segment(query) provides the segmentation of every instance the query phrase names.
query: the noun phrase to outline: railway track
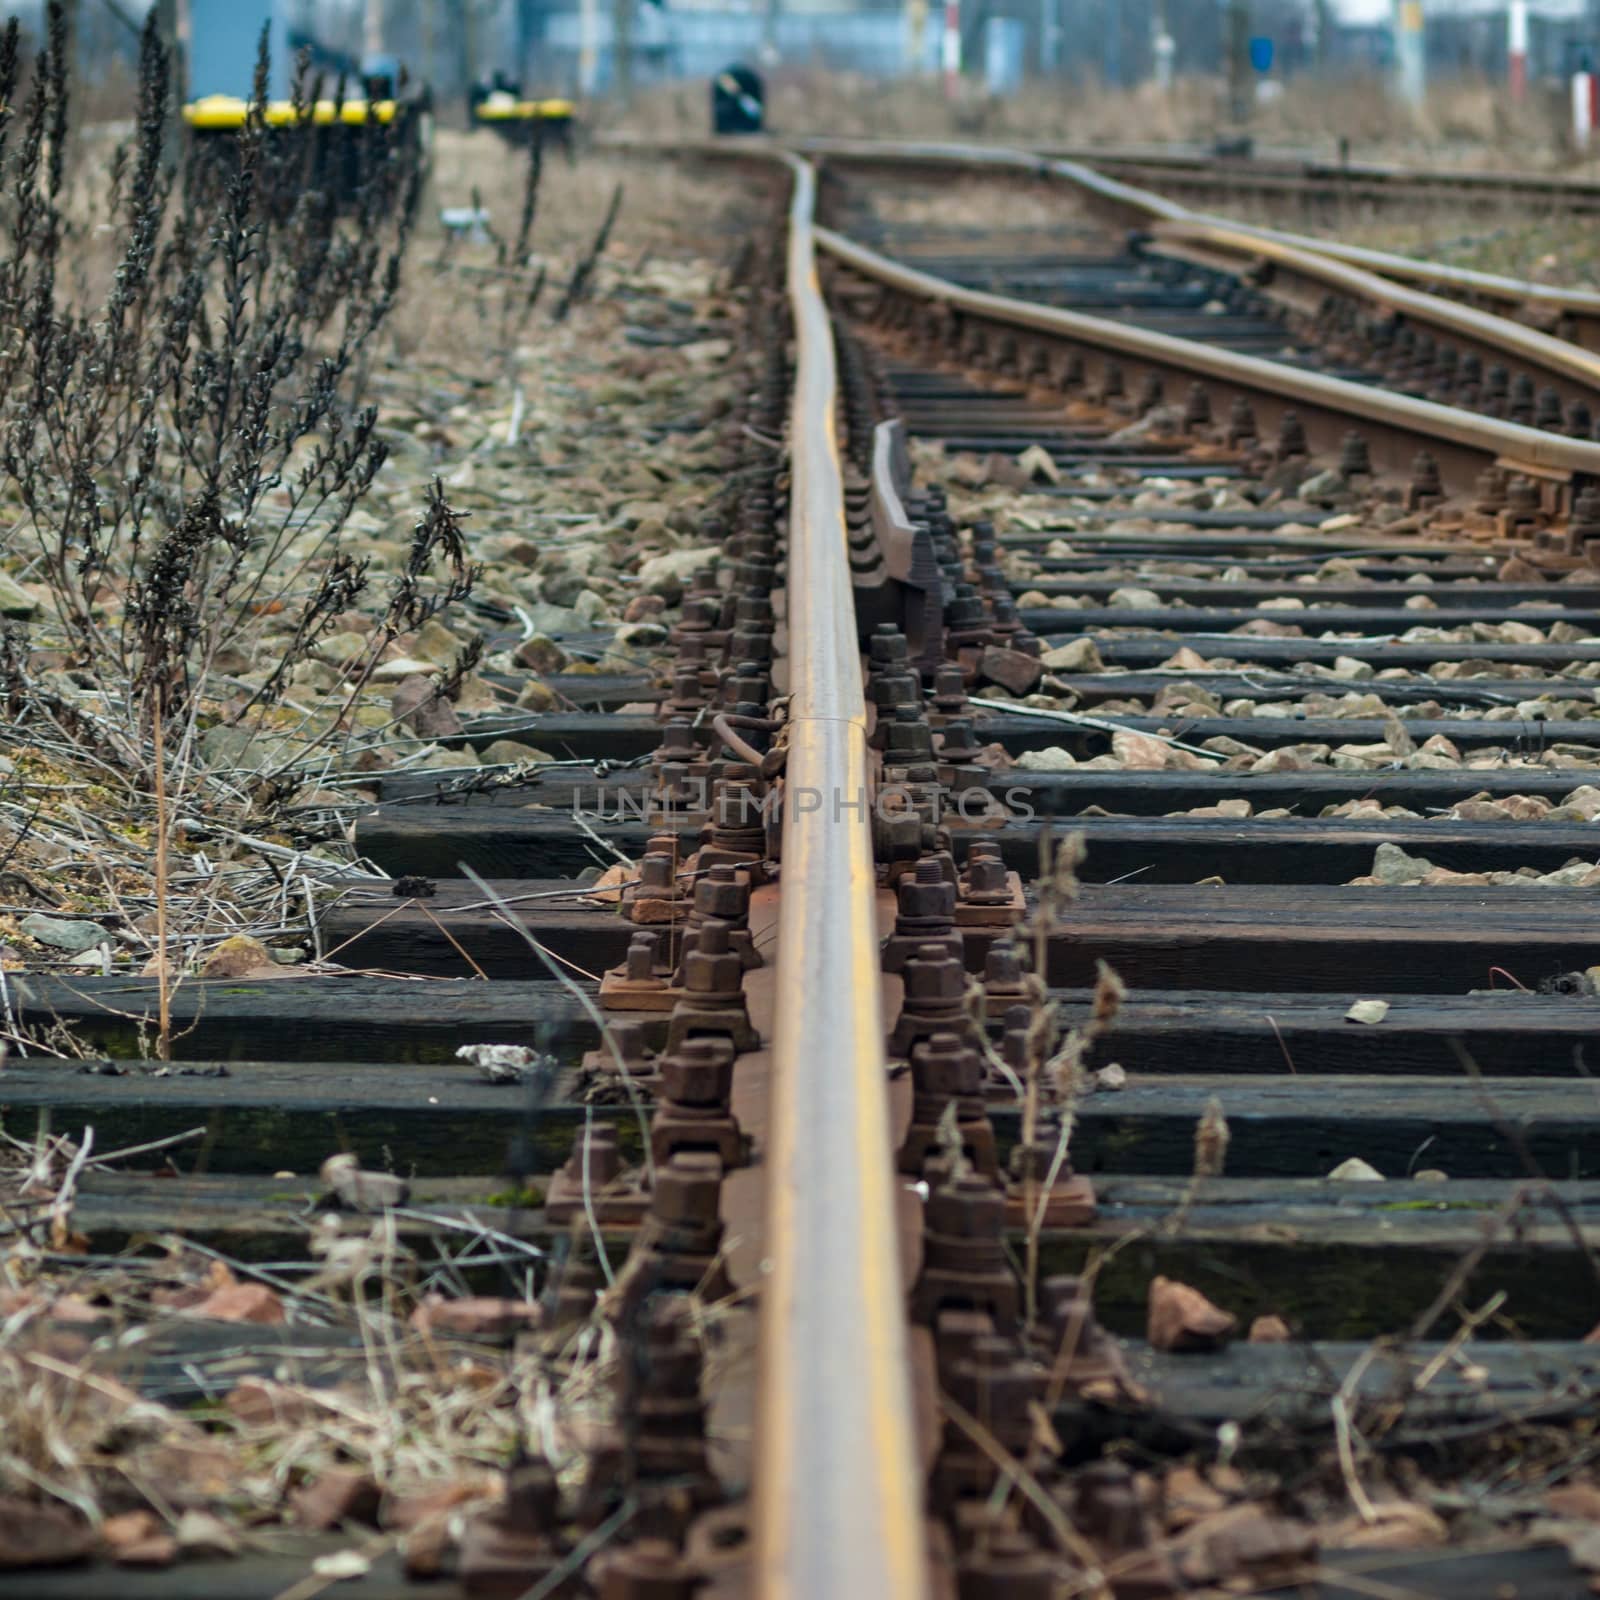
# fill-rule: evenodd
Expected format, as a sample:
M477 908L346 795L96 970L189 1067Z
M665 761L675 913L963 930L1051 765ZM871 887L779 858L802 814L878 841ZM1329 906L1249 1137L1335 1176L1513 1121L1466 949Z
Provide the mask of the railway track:
M1134 224L1150 224L1178 243L1191 242L1237 258L1254 247L1262 252L1260 269L1269 272L1279 263L1305 274L1300 252L1319 256L1411 291L1476 307L1591 351L1600 346L1600 298L1592 290L1540 284L1349 244L1335 238L1305 236L1214 217L1183 215L1169 198L1128 183L1137 173L1121 173L1117 166L1051 160L1045 170L1065 183L1097 189ZM1528 181L1507 184L1504 197L1510 205L1521 192L1523 211L1546 193L1536 176L1518 175ZM1335 293L1364 290L1371 297L1373 285L1333 273L1321 278L1305 276L1303 284L1320 283ZM1408 308L1426 312L1424 304L1406 296L1394 308L1403 314ZM1419 172L1412 174L1420 183L1440 185L1442 175ZM1464 192L1471 205L1475 191L1469 182ZM1164 182L1157 174L1143 177Z
M1467 383L1456 394L1460 404L1506 416L1567 430L1542 388L1551 388L1559 405L1578 398L1594 412L1595 352L1600 350L1600 295L1589 289L1552 286L1345 243L1338 238L1302 235L1194 210L1171 197L1186 187L1171 177L1218 161L1198 154L1147 170L1133 169L1093 148L1019 150L983 145L810 137L793 141L795 147L838 167L875 169L885 176L935 169L1018 186L1053 185L1107 222L1130 231L1141 258L1215 269L1274 302L1280 315L1333 323L1320 331L1375 362L1393 386L1409 391L1440 349L1466 359ZM1477 177L1512 206L1546 194L1546 181L1537 174L1465 174L1469 205ZM1452 175L1418 170L1407 173L1435 195L1462 194L1449 188ZM1401 350L1427 358L1413 374L1396 365L1391 340L1404 327ZM1459 383L1460 365L1427 377L1427 392ZM1485 391L1484 369L1499 364L1506 368L1506 387ZM611 135L600 142L622 150L639 145L632 137ZM1520 370L1522 394L1511 403L1512 379ZM762 141L739 141L753 151Z
M1156 269L1215 273L1302 337L1328 346L1342 369L1361 371L1402 392L1438 397L1480 412L1585 437L1592 431L1600 339L1600 296L1589 290L1556 288L1257 226L1192 210L1169 197L1086 165L1025 152L974 146L812 139L804 146L842 170L876 171L890 178L934 170L1012 184L1018 194L1062 193L1073 213L1128 232L1120 247ZM1579 409L1570 420L1562 410L1575 402Z
M1556 174L1443 167L1423 168L1371 162L1329 161L1310 155L1269 152L1251 156L1229 156L1210 151L1072 144L1041 144L1041 154L1088 165L1140 184L1192 195L1208 202L1247 199L1273 205L1348 214L1349 208L1414 210L1475 204L1523 214L1536 209L1566 215L1600 210L1600 185Z
M453 1231L475 1241L458 1283L519 1307L467 1349L517 1340L540 1405L498 1508L474 1515L431 1582L400 1530L379 1538L350 1595L1142 1596L1198 1592L1571 1594L1565 1549L1522 1533L1584 1474L1600 1353L1579 1341L1600 1317L1591 1046L1600 601L1597 444L1249 353L1248 327L1215 344L1038 300L1039 278L994 265L1014 250L876 225L870 185L834 218L872 243L816 226L813 168L762 157L748 183L774 219L750 269L749 400L717 554L686 580L665 673L549 676L563 709L469 727L479 746L515 730L571 764L387 778L355 841L374 871L318 916L316 954L349 970L321 984L180 987L176 1068L137 1062L151 983L9 975L19 1022L72 1025L111 1062L76 1071L12 1060L0 1088L8 1130L94 1125L119 1146L206 1132L199 1165L82 1178L72 1221L91 1260L178 1233L269 1282L300 1275L305 1233L426 1253ZM246 1375L335 1385L371 1348L314 1319L256 1337L162 1324L116 1370L152 1395L214 1400ZM29 1572L6 1580L14 1595L280 1594L306 1567L302 1548L160 1572ZM592 1410L566 1416L572 1373L592 1373ZM983 290L937 275L983 257Z

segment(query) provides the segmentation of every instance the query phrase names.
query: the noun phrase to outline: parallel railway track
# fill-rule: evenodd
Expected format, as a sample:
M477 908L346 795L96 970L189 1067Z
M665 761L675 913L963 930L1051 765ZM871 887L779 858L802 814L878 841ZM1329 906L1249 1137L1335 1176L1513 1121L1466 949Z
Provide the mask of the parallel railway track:
M1478 204L1523 214L1536 209L1562 215L1583 214L1600 208L1600 184L1555 174L1324 160L1314 156L1264 152L1256 156L1232 157L1208 151L1050 143L1039 146L1042 154L1090 165L1133 182L1196 196L1206 201L1252 199L1283 208L1327 209L1403 207L1408 210Z
M1597 443L999 291L968 288L816 224L813 167L759 156L751 192L783 188L784 246L754 278L742 454L714 568L689 580L667 675L552 677L569 707L516 725L576 766L389 779L355 836L375 875L318 919L319 952L356 969L288 1012L270 984L184 987L177 1022L190 1072L68 1073L13 1061L0 1088L9 1126L94 1119L121 1143L208 1126L205 1175L86 1178L73 1220L96 1254L177 1229L269 1274L304 1226L303 1174L333 1147L410 1173L411 1201L385 1220L409 1249L453 1226L496 1242L487 1280L503 1290L507 1249L545 1302L549 1370L613 1347L606 1429L577 1430L560 1486L534 1448L443 1582L415 1586L386 1561L345 1593L652 1596L1142 1596L1197 1592L1570 1594L1560 1547L1472 1541L1450 1473L1466 1460L1525 1521L1574 1469L1600 1377L1595 1148L1593 886L1600 779ZM150 985L26 977L8 995L22 1021L71 1021L110 1058L132 1057ZM166 1329L131 1382L192 1399L284 1359L270 1336L245 1353ZM144 1594L139 1574L34 1574L7 1587L18 1595ZM521 1092L450 1060L466 1040L539 1052ZM286 1570L261 1561L182 1580L227 1595L278 1593ZM1407 1488L1430 1519L1422 1553L1373 1548ZM363 1351L300 1327L296 1362L331 1377ZM372 1222L349 1200L333 1230L360 1236Z
M1186 263L1222 274L1290 324L1294 332L1331 347L1342 367L1365 369L1401 392L1435 395L1475 411L1585 436L1592 432L1599 367L1593 352L1600 339L1600 296L1591 291L1553 288L1256 226L1192 210L1162 194L1078 163L992 147L814 139L805 147L840 167L895 173L940 172L1058 192L1071 211L1129 231L1142 258L1179 267ZM1574 419L1562 413L1576 399L1582 408Z

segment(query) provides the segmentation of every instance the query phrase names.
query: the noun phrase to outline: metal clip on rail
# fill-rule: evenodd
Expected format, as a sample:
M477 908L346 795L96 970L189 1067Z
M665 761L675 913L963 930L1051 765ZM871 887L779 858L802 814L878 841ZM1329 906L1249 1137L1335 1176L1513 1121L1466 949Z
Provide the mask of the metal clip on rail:
M761 1292L753 1592L768 1600L821 1600L825 1597L924 1600L929 1592L922 1482L914 1447L904 1291L897 1246L867 778L867 727L835 419L837 380L831 329L817 279L812 228L816 175L809 164L789 157L793 178L787 277L797 351L791 422L792 477L787 578L790 696L780 911L766 1217L770 1269Z
M909 516L903 497L911 484L911 468L902 422L895 419L879 423L874 430L868 523L863 530L866 548L853 551L852 562L858 632L865 637L880 623L893 623L905 636L918 666L931 673L942 659L943 592L941 571L929 529Z

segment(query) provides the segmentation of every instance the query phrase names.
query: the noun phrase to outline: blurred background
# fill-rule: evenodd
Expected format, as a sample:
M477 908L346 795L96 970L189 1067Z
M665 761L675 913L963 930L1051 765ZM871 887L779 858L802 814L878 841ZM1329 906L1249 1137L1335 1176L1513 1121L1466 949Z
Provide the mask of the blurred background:
M1365 147L1417 135L1437 141L1465 139L1491 160L1498 142L1514 142L1521 160L1540 148L1572 158L1585 154L1593 121L1591 65L1600 53L1600 0L695 0L156 0L163 27L184 46L188 95L247 93L256 35L268 21L275 41L274 92L284 92L294 52L305 47L328 75L386 71L432 87L441 120L464 119L471 86L499 82L524 94L611 98L604 120L703 132L705 84L733 62L755 67L768 81L768 126L784 131L941 132L1115 140L1204 140L1230 127L1281 140L1334 134ZM74 25L83 80L112 116L129 83L148 0L75 0ZM43 0L8 0L1 7L38 38Z

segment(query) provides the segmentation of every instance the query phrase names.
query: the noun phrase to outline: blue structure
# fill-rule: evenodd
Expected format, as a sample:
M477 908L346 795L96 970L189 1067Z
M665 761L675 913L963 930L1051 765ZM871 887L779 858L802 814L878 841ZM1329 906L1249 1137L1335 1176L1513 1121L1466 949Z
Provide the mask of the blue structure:
M190 30L187 95L190 100L215 94L249 98L262 25L270 27L271 72L269 80L269 98L287 98L293 67L285 0L189 0Z

